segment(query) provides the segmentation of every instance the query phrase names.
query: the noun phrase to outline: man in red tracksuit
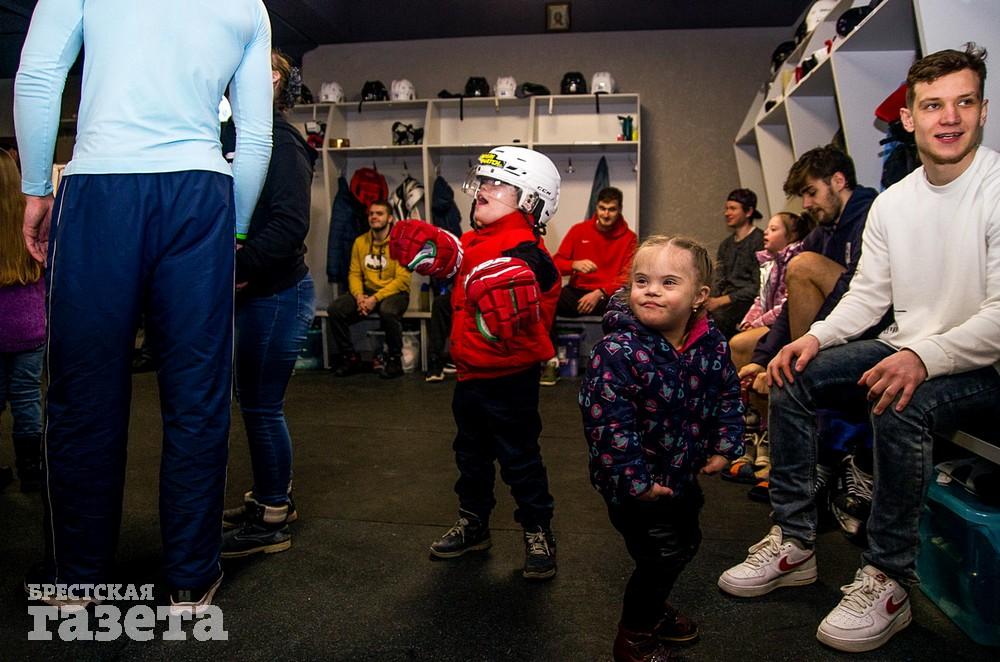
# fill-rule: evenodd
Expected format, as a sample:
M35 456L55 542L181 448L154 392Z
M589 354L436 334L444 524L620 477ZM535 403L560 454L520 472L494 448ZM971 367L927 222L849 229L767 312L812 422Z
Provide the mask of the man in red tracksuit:
M608 187L599 191L595 213L592 217L573 226L562 241L554 259L561 276L570 276L570 282L562 290L557 308L557 315L568 317L587 315L603 315L609 297L627 281L631 261L637 245L637 236L629 227L622 213L623 193L615 187Z
M502 479L509 485L517 506L514 518L523 526L526 558L522 575L529 580L547 580L556 574L555 540L550 527L554 505L538 442L542 423L538 409L540 362L555 354L548 332L553 320L560 289L558 272L539 235L558 205L560 175L546 156L523 147L498 147L482 155L463 188L474 197L475 230L463 234L460 247L452 235L422 221L400 221L393 229L389 245L393 257L417 272L438 277L456 276L452 299L451 353L457 368L458 380L452 406L458 430L453 446L460 475L454 489L459 497L459 518L456 524L429 548L433 558L452 558L491 547L489 517L494 506L495 462L499 461Z

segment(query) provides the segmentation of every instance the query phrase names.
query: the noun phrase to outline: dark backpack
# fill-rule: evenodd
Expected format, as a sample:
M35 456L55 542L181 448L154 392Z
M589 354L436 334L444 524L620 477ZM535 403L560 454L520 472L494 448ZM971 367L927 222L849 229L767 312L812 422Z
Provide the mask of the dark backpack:
M884 158L881 180L883 190L901 180L919 166L920 162L913 134L904 129L900 120L896 119L888 124L887 136L878 143L884 147L882 154Z

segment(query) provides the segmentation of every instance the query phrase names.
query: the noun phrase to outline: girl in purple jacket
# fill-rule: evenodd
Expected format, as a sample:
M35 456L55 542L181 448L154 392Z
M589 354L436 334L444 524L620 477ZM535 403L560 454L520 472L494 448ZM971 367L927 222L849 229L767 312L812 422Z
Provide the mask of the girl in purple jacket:
M24 212L24 199L20 192L20 174L14 159L8 152L0 150L0 312L0 414L9 401L13 422L12 432L18 476L22 492L38 491L41 484L40 454L42 433L41 378L46 329L43 265L34 260L28 252L21 230ZM0 490L12 479L10 467L0 467Z
M606 501L611 522L622 535L636 566L625 590L620 627L614 645L614 660L645 660L664 655L670 644L692 642L698 635L698 626L665 602L676 579L698 549L701 538L698 517L704 500L696 475L717 473L742 453L743 420L738 381L725 338L704 313L703 305L709 295L712 266L707 250L692 240L678 237L655 236L646 240L635 253L628 288L613 297L603 321L606 336L594 346L579 398L590 455L590 480Z

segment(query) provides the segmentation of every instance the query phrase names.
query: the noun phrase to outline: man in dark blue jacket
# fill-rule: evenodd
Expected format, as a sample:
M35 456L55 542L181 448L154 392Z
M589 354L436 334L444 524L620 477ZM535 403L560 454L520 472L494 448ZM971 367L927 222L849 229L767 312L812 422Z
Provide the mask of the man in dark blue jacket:
M804 209L817 221L817 227L804 239L802 252L790 262L786 276L788 299L779 317L757 344L750 363L741 369L740 377L759 375L754 388L764 395L768 390L763 376L765 367L783 346L805 333L813 321L825 318L847 291L861 254L863 232L869 208L878 193L874 189L857 185L854 164L850 157L833 145L815 148L803 154L792 167L784 185L784 192L790 196L802 196Z

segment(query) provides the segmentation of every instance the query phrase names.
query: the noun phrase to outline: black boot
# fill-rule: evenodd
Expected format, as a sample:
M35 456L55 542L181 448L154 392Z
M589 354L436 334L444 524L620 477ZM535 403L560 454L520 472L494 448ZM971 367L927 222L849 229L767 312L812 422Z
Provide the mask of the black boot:
M234 558L247 556L257 553L274 553L284 551L291 547L291 537L287 524L290 508L288 504L280 506L270 506L253 501L245 503L246 511L245 520L241 527L224 532L223 537L221 558Z
M620 624L617 636L613 645L613 658L615 662L665 662L672 659L676 659L671 650L658 639L655 632L647 632L631 630Z
M333 372L334 376L339 377L346 377L357 373L361 371L361 362L359 356L354 352L346 352L341 355L341 360L340 364Z
M3 492L4 489L14 481L14 474L13 469L9 466L0 466L0 492Z
M433 556L439 558L452 558L460 556L470 551L485 550L491 547L490 531L487 523L469 512L460 510L460 517L456 524L438 540L431 544L430 551Z
M397 355L398 356L389 356L379 374L379 377L385 379L390 379L399 377L404 374L401 361L401 357Z
M246 506L250 503L259 505L251 491L247 491L243 497L243 503L239 506L223 510L223 529L232 529L241 527L247 519L248 510ZM291 524L297 520L297 513L291 492L289 490L288 495L288 504L289 508L286 520L286 523Z
M35 492L40 490L42 486L41 451L42 436L38 434L33 435L13 435L17 473L20 483L21 492Z

